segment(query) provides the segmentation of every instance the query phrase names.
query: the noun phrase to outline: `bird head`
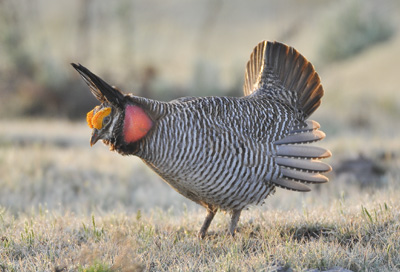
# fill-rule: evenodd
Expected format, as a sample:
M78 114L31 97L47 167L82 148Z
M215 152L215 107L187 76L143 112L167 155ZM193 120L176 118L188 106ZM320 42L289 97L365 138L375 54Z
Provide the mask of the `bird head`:
M88 126L92 129L92 135L90 141L91 146L95 144L100 139L113 150L118 146L128 146L144 137L153 125L153 121L142 107L134 101L131 96L125 95L116 88L111 86L80 64L71 64L77 70L88 85L92 93L101 103L101 105L88 112L86 117Z
M120 113L119 111L106 103L102 103L100 106L96 106L94 109L87 113L86 119L88 126L92 129L92 135L90 141L90 145L92 146L100 139L106 142L112 140L112 133L118 122Z

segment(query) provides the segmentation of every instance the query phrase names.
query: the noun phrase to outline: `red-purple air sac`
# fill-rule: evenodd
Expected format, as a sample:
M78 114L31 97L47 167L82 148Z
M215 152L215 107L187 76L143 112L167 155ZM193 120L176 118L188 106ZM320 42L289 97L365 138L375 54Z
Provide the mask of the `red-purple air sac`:
M123 128L124 139L126 143L131 143L135 142L139 140L146 135L153 125L153 121L149 117L140 106L128 105L125 110L124 129Z

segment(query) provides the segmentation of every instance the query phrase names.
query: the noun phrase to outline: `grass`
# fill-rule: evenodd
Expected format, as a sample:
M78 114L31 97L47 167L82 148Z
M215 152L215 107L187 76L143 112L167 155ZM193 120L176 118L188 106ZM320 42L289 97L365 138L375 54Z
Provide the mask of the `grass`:
M362 189L344 176L331 174L331 182L323 185L306 194L278 190L276 194L268 198L264 206L252 208L243 212L237 235L233 238L227 235L229 216L219 212L210 227L210 232L205 240L199 240L196 235L205 216L205 211L179 195L165 184L136 158L123 157L109 151L100 144L90 149L88 142L88 129L85 124L51 120L36 121L32 120L10 121L2 120L0 127L8 127L0 136L0 271L216 271L277 271L282 268L300 271L311 269L325 270L339 267L357 271L391 271L400 270L399 243L400 235L399 164L397 139L381 140L351 136L345 133L325 141L324 145L332 150L335 155L330 162L334 165L341 159L368 146L367 155L377 150L390 150L395 152L393 159L387 163L382 185Z
M211 232L204 241L195 237L204 213L193 212L184 216L171 216L168 212L154 211L137 216L122 213L116 214L112 213L88 216L78 216L72 213L59 214L48 211L38 214L24 214L13 216L3 209L0 223L1 235L0 266L11 271L136 271L142 270L163 271L269 271L281 267L290 268L299 271L310 269L324 270L335 267L340 267L356 271L391 271L400 270L400 243L400 202L396 196L399 192L374 194L372 201L364 206L350 206L345 202L337 202L328 209L322 209L318 207L305 207L303 211L284 212L276 210L266 211L255 209L244 213L237 235L233 238L226 233L227 221L223 214L218 216L211 226Z
M385 41L375 27L380 25L388 29L398 21L396 1L389 0L376 6L369 2L360 10L340 8L342 3L318 4L312 0L292 7L256 0L253 9L237 0L232 6L223 5L210 31L197 31L199 23L210 16L193 17L191 13L178 11L186 17L169 12L161 2L150 9L144 3L133 6L134 21L122 22L128 17L112 15L118 9L107 8L112 13L104 19L106 28L92 23L86 31L79 32L81 22L67 12L78 13L79 5L69 3L62 7L48 5L32 13L11 1L4 1L5 19L17 18L3 24L2 30L12 38L3 51L11 51L1 68L4 72L1 111L4 118L22 110L48 107L58 117L68 108L76 116L80 116L77 106L90 110L83 95L90 96L89 92L82 93L65 77L76 76L67 63L78 60L126 91L140 94L140 84L145 82L144 67L154 68L157 73L152 86L156 98L184 94L185 89L192 95L240 93L244 67L252 48L262 39L277 40L293 45L316 66L326 91L321 108L312 116L320 123L327 136L322 145L330 149L334 155L330 162L334 167L343 160L356 157L361 153L370 158L377 158L385 170L377 185L360 189L358 176L350 177L334 172L330 175L331 183L313 187L313 192L302 194L281 190L267 199L266 205L243 212L236 237L227 236L228 216L218 212L204 241L196 237L206 212L172 190L136 158L118 156L100 144L90 148L88 143L89 131L85 124L56 120L0 120L0 271L302 271L311 269L324 270L340 267L354 271L400 271L400 198L400 148L398 118L400 97L397 92L400 37L395 30L391 39ZM318 48L325 41L330 47L324 52L335 59L344 60L325 64ZM365 8L378 12L371 22L383 23L372 26L362 16ZM342 29L332 29L344 15L350 21L350 27L342 24ZM56 89L62 100L41 92L41 88ZM352 36L344 44L330 43L338 36ZM343 59L334 49L346 54L348 48L353 50L350 58ZM91 14L95 19L103 13L99 5ZM152 32L157 42L145 39ZM379 158L382 154L390 154L388 161ZM42 50L46 44L52 44L52 50ZM154 22L160 12L166 17ZM110 69L110 63L121 63ZM359 26L369 27L359 32ZM372 41L383 40L373 45Z

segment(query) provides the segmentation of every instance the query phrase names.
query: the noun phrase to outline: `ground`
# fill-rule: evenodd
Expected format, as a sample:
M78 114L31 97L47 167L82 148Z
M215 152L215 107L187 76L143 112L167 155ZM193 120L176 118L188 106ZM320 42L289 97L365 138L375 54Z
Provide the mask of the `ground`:
M251 5L243 1L117 1L66 1L61 3L43 0L33 4L25 0L0 1L0 38L2 61L0 67L0 271L326 271L400 271L400 140L400 100L398 66L400 60L399 3L395 0L373 1L253 1ZM205 210L179 195L135 157L122 157L101 144L89 147L90 130L84 122L86 112L92 109L95 102L84 83L70 66L69 62L80 62L123 90L162 100L184 95L240 95L245 65L254 46L263 39L280 41L295 47L315 66L325 90L321 106L312 116L328 136L320 145L331 150L334 156L326 161L333 166L329 183L312 187L312 193L297 193L280 189L261 206L243 212L235 238L226 234L230 216L219 212L211 225L209 235L202 241L196 235L205 217Z
M237 234L233 239L227 233L229 216L220 212L210 226L210 232L205 240L199 240L196 235L205 216L205 210L185 199L166 185L137 158L121 156L111 152L101 143L90 149L88 142L89 130L84 123L49 120L22 120L10 122L2 121L1 126L9 129L1 135L0 170L2 174L0 182L0 266L7 271L138 271L142 269L156 271L192 270L249 271L282 271L315 269L323 271L337 267L354 271L379 270L387 271L400 270L399 247L400 232L399 167L399 157L385 153L385 143L371 142L372 151L365 153L371 161L363 171L371 171L370 184L360 184L355 177L345 170L331 174L329 183L316 187L309 193L298 193L278 189L276 194L268 198L263 207L253 207L242 213ZM340 167L342 145L347 142L339 137L322 142L336 155L329 162ZM386 147L394 144L388 140ZM375 151L381 145L381 153ZM379 166L380 171L374 171Z

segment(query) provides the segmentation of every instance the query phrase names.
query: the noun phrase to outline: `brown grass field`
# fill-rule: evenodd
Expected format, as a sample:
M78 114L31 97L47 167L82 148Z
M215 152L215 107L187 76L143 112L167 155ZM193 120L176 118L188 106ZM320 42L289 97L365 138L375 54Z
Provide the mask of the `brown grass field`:
M228 216L220 212L212 224L210 235L204 240L198 240L196 234L203 220L204 211L179 195L166 185L139 160L133 157L123 157L109 151L101 144L92 148L87 144L89 131L85 124L50 120L42 121L22 120L18 122L1 122L0 126L10 128L2 136L0 160L1 182L0 198L2 207L0 213L0 267L6 271L138 271L142 269L156 271L248 271L281 271L314 269L323 270L339 267L357 271L389 271L400 270L399 262L400 239L399 158L393 157L378 161L386 174L374 177L379 184L361 188L355 176L332 174L330 182L306 194L278 190L262 207L254 207L243 213L236 238L227 235ZM342 145L352 145L355 139L347 140L340 138L325 140L325 144L340 158ZM361 137L354 146L359 147L369 144L372 149L365 154L373 155L374 146L392 148L394 142L362 142ZM336 162L333 158L330 162L335 166ZM29 127L29 133L23 133Z
M257 0L250 4L239 0L202 2L174 0L167 4L162 1L123 1L117 2L67 1L58 3L42 0L33 5L28 0L0 1L0 96L0 271L319 271L400 271L400 106L399 47L400 4L395 0L373 1L319 1L311 0L265 1ZM229 215L218 213L205 240L199 240L196 235L205 216L204 210L175 192L137 158L120 156L101 144L89 147L90 130L84 122L84 112L91 110L93 101L76 91L90 92L68 64L73 61L81 62L108 81L128 91L142 90L147 67L156 74L148 86L152 98L170 99L180 95L240 95L244 66L253 47L262 39L278 40L294 46L314 64L321 77L325 92L321 106L312 117L328 136L319 144L330 149L334 155L328 161L333 167L329 183L314 187L311 193L296 193L280 189L262 205L243 212L235 238L227 234ZM66 116L76 118L72 122Z

